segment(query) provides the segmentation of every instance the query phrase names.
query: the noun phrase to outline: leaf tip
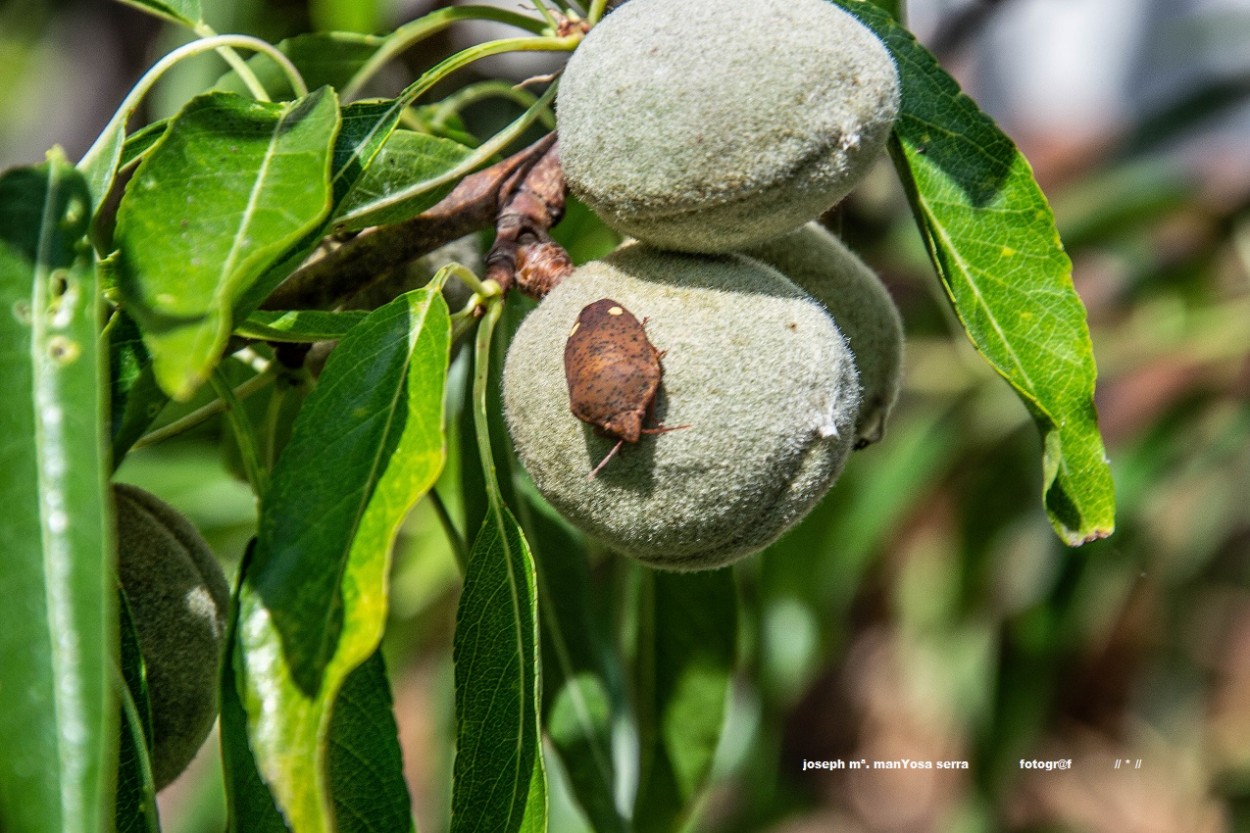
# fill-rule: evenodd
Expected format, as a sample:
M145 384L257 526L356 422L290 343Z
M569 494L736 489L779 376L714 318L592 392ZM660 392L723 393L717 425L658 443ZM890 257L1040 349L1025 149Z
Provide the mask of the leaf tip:
M1066 530L1061 534L1066 545L1075 548L1110 537L1115 531L1115 523L1110 523L1104 526L1099 526L1086 530Z

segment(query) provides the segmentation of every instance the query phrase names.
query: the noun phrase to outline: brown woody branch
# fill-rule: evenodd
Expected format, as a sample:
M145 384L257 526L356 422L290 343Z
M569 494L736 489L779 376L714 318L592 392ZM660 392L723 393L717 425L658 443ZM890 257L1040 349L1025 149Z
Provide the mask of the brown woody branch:
M538 250L523 248L531 243L529 234L550 242L546 231L563 213L564 183L555 151L556 136L552 132L527 148L478 173L466 177L436 206L405 222L367 230L297 270L264 301L264 309L329 309L395 268L468 234L497 225L508 240L519 240L524 253L514 259L514 268L522 272L533 271ZM511 276L499 272L500 284L506 288L512 284ZM528 280L516 281L523 290Z
M552 145L530 170L517 173L501 191L501 200L496 225L496 240L486 258L486 278L497 281L506 292L515 282L520 291L539 300L573 270L573 265L564 249L550 237L549 231L564 215L566 186L559 160L558 145Z

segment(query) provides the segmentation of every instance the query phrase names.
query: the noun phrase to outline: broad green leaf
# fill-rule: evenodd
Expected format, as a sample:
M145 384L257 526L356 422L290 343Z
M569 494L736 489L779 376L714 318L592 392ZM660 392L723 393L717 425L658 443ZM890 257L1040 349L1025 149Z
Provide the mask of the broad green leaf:
M119 465L130 448L151 425L169 400L156 383L150 356L142 341L142 335L134 321L120 309L113 314L104 332L109 351L110 385L110 432L114 468Z
M114 812L117 833L158 833L159 823L150 765L150 739L153 735L145 667L124 590L118 587L118 604L120 644L120 682L126 689L120 693L121 707L118 767Z
M208 93L189 101L136 171L119 208L115 241L119 251L117 266L124 306L141 325L160 386L173 398L184 402L209 376L229 338L236 304L268 266L319 223L329 209L329 165L338 125L338 106L333 92L324 88L289 104L259 103L225 93Z
M162 120L139 131L133 142L126 139L126 127L144 98L158 79L171 68L187 58L214 49L233 66L243 69L243 61L233 52L236 47L263 51L276 63L280 63L294 78L298 73L285 57L267 43L251 36L206 34L205 27L196 23L193 28L201 37L166 54L136 83L97 138L77 165L87 178L93 194L93 209L98 209L111 191L119 164L126 165L155 145L168 126L168 120ZM253 83L249 90L250 97L268 101L269 97L258 83ZM308 88L297 77L299 94L305 94ZM109 250L101 244L101 251Z
M336 205L368 167L396 125L403 108L396 108L393 101L350 104L341 109L341 125L335 140L331 164L332 204ZM250 312L260 306L263 300L310 255L329 229L328 215L327 220L320 223L285 251L239 300L236 309L242 313Z
M642 571L637 651L634 678L640 750L639 786L635 801L634 826L638 833L664 833L681 830L706 782L723 727L734 663L737 628L737 600L732 570L679 573L648 570Z
M400 833L413 830L410 807L386 670L380 652L376 653L348 675L334 705L328 739L328 775L339 833ZM222 732L223 758L226 762L230 830L245 833L287 833L288 829L258 772L247 741L245 716L233 685L234 675L230 668L222 700Z
M457 750L454 764L451 833L505 833L546 830L546 786L538 721L540 697L537 594L533 559L521 529L506 507L495 505L473 543L458 611L453 647L457 730Z
M537 498L527 490L522 498L531 509L525 515L534 546L542 623L543 723L548 737L561 759L575 795L592 826L599 833L625 832L629 827L616 808L615 795L616 781L611 739L616 708L604 659L611 653L595 629L591 612L591 579L583 547L546 508L537 506Z
M334 216L341 217L351 214L353 219L344 225L346 229L360 229L368 226L400 222L410 218L433 206L449 192L454 184L450 182L395 202L389 201L393 194L416 183L435 179L450 171L472 154L472 149L453 141L406 130L394 131L368 169L336 207Z
M377 651L348 675L334 704L329 733L327 767L339 833L403 833L414 829L393 708L393 700L382 654Z
M192 26L202 21L202 12L199 0L120 0L125 4L133 6L149 13L183 25Z
M556 50L571 49L580 36L564 38L526 38L494 41L464 50L441 61L408 86L393 100L377 102L357 102L342 108L340 133L334 149L331 177L334 205L352 190L357 181L367 170L398 124L401 114L434 85L454 72L481 58L515 49L531 48L535 45ZM369 63L377 62L394 55L394 47L440 30L456 20L470 18L492 19L526 28L542 30L543 22L505 10L475 6L441 9L396 30ZM243 298L238 307L246 312L258 307L266 296L304 261L328 228L326 223L290 247ZM535 108L533 118L537 117L542 108Z
M367 317L367 313L362 311L329 312L312 310L306 311L254 311L235 328L236 335L269 341L301 343L341 339L355 326Z
M283 40L276 44L278 50L288 57L301 74L310 90L326 85L340 90L377 50L384 41L383 37L339 31L322 31L302 34ZM248 64L264 87L274 99L292 98L294 94L286 74L267 56L257 54L248 59ZM249 89L232 70L222 76L215 87L220 91L247 94Z
M888 45L899 67L903 102L890 150L936 270L972 343L1019 394L1037 425L1043 440L1043 499L1054 529L1071 546L1110 535L1114 528L1114 489L1093 403L1096 369L1083 305L1072 286L1071 265L1056 232L1053 215L1024 157L914 38L873 5L862 0L836 0L868 26Z
M111 825L112 761L116 753L116 704L109 680L114 668L115 592L106 483L103 358L98 347L100 308L89 242L90 194L84 178L57 152L43 165L12 170L0 177L0 377L5 383L0 405L0 506L4 506L0 532L0 670L4 704L0 714L0 824L5 833L88 833Z
M444 462L443 400L450 345L450 317L437 286L405 293L352 329L329 358L316 391L306 401L262 499L258 540L241 589L239 625L235 650L251 746L264 779L295 833L333 830L325 766L331 707L345 677L376 650L384 624L391 545L405 515L433 484Z
M236 650L228 655L222 663L219 724L223 774L227 805L228 833L288 833L288 828L258 770L248 738L248 722L240 691L241 658ZM236 645L239 625L237 603L232 603L226 641L228 645ZM254 539L248 546L239 568L240 582L249 574L255 543ZM234 589L233 599L238 599L238 588Z

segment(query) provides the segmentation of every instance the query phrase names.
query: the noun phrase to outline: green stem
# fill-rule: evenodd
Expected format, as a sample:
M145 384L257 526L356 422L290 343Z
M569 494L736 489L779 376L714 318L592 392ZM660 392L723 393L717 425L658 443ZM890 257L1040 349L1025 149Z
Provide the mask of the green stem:
M469 558L469 549L466 541L457 528L445 503L441 498L436 489L431 489L428 494L433 508L456 558L461 574L464 575Z
M592 27L600 21L605 13L607 0L592 0L591 6L587 18Z
M557 85L553 84L519 118L474 150L454 167L435 177L415 183L388 195L384 198L364 204L354 211L338 218L335 225L347 227L378 211L413 198L418 195L435 189L447 183L459 181L467 174L496 156L524 132L547 108L555 94Z
M271 101L264 87L243 58L232 48L223 46L216 49L218 54L240 78L253 97L260 101ZM193 26L192 30L201 38L208 38L213 36L217 33L201 20Z
M539 13L546 21L549 27L553 30L558 26L558 23L547 7L543 0L531 0L534 6Z
M533 37L502 39L479 44L451 55L424 73L396 98L398 106L408 106L434 85L454 72L486 57L516 51L572 51L582 39L580 32L563 37Z
M479 308L489 304L493 298L502 297L502 288L493 280L481 281L475 273L458 263L453 263L441 268L432 281L442 279L438 285L440 289L447 277L458 277L474 294L461 310L452 315L452 343L458 341L477 321Z
M472 303L475 306L495 297L502 295L502 289L496 281L490 280L483 281L473 272L459 263L450 263L440 269L438 273L444 273L444 282L447 277L455 277L462 281L478 298Z
M487 80L469 85L447 97L435 107L431 122L432 126L439 128L443 127L448 119L474 103L493 97L498 97L510 100L527 109L533 106L538 98L534 93L501 80ZM539 121L549 130L556 129L554 116L548 107L539 116Z
M477 301L475 300L467 304L465 309L452 315L451 343L455 346L478 322L478 317L476 313Z
M496 297L489 302L484 316L477 331L475 351L473 398L475 432L490 509L497 517L501 516L503 503L492 453L487 406L487 394L489 379L492 334L503 309L502 298Z
M548 31L545 23L528 16L503 9L480 6L458 6L433 12L397 28L353 76L340 92L341 101L347 102L355 98L366 83L386 64L412 46L461 20L488 20L505 23L541 36Z
M272 471L277 455L278 431L281 426L283 412L286 399L291 393L293 389L291 384L279 381L274 387L265 415L264 434L264 442L261 451L263 458L261 463L265 471Z
M210 382L220 398L226 405L226 415L235 436L244 470L255 494L259 496L264 495L267 484L267 470L262 466L255 431L243 410L240 400L236 398L221 369L217 367L210 378Z
M92 165L97 157L112 147L115 134L124 127L142 99L165 72L184 59L210 51L217 51L225 57L229 55L237 59L238 55L226 47L242 47L266 54L277 63L287 75L294 90L301 96L307 94L307 87L298 71L287 57L270 44L260 39L244 35L213 35L189 43L167 54L155 64L139 79L118 108L110 121L78 163L79 169L85 169ZM269 101L268 96L262 88L252 92L260 100ZM250 68L244 65L244 71L255 80Z
M138 755L137 765L142 783L141 787L144 799L144 809L143 816L147 833L160 833L155 802L155 788L152 775L150 757L146 752L147 744L143 728L143 722L132 694L121 670L116 664L110 664L110 680L122 712L122 723L137 751L142 749Z
M221 399L217 399L174 422L148 433L133 444L132 450L154 445L190 430L225 410L227 406ZM233 394L237 401L243 400L273 381L274 375L273 371L267 371L249 379L234 389Z

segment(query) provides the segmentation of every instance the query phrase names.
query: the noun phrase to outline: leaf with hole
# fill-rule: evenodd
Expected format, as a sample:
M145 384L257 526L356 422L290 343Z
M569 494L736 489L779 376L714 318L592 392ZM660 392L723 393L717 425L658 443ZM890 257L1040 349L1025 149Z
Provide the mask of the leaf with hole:
M5 383L0 402L0 503L4 508L0 545L5 561L0 577L0 686L5 693L0 722L0 823L6 833L91 833L111 824L112 762L117 750L117 707L111 687L116 619L110 512L106 489L103 358L99 346L99 297L91 247L86 238L91 217L91 199L86 179L55 150L44 165L11 170L0 176L0 377Z

